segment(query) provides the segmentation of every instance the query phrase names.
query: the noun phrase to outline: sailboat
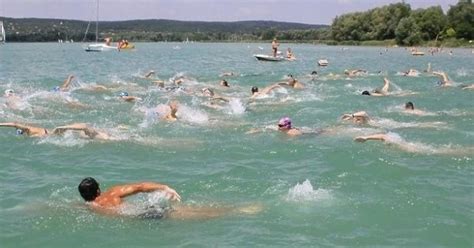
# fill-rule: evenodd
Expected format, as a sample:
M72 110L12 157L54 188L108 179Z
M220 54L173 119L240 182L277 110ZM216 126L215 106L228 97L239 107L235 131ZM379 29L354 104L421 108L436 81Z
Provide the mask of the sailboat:
M109 44L104 44L98 43L98 39L99 35L98 32L99 12L99 0L97 0L97 10L96 21L95 40L95 44L89 44L85 47L85 51L88 52L98 52L107 51L118 50L118 48L114 46L110 46ZM87 30L86 33L87 35Z
M6 42L6 35L3 23L4 22L0 21L0 30L1 34L0 39L0 43L3 44Z

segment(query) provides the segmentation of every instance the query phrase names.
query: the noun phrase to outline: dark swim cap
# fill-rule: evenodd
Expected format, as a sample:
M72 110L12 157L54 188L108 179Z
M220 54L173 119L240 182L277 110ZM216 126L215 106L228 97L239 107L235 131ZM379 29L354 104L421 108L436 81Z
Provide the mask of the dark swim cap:
M363 90L362 95L369 95L370 96L371 95L369 91L364 91Z
M258 87L254 86L253 86L251 90L252 93L258 92Z

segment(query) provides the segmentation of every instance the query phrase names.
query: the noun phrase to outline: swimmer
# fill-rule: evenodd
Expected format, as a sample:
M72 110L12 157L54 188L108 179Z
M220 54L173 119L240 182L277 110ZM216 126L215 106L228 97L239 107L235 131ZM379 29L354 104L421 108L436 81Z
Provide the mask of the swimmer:
M398 146L402 150L413 153L436 154L461 155L472 155L474 151L474 147L452 148L448 147L444 147L438 148L427 145L420 143L414 143L408 142L395 133L381 133L364 136L358 136L353 140L357 142L376 141L381 141L387 144L393 144Z
M61 126L55 128L52 133L56 135L61 135L65 133L65 132L69 130L74 131L80 131L80 134L82 138L94 139L103 140L114 140L111 136L104 132L99 131L95 129L84 123L74 123L69 125Z
M229 102L230 100L231 99L215 94L215 93L212 89L208 88L204 88L201 90L204 96L209 97L210 100L218 100L226 102Z
M251 92L251 98L255 98L264 96L268 95L271 91L278 87L282 87L278 84L274 84L266 87L261 90L259 90L257 86L252 87Z
M155 75L155 72L152 70L149 71L149 72L144 75L144 78L148 79L152 77L151 76Z
M139 97L133 96L129 96L128 92L121 92L119 95L120 99L125 100L123 101L130 102L140 101L143 100Z
M228 77L236 75L232 72L224 72L220 74L219 77Z
M61 86L55 86L53 89L54 92L64 91L68 91L71 85L72 81L74 78L74 76L73 75L69 75L66 80L65 80Z
M345 71L344 69L344 72L347 76L352 77L364 75L368 74L366 70L358 69L350 70L346 69Z
M280 119L278 123L278 130L287 134L288 135L293 137L296 136L302 135L303 133L302 131L293 127L292 126L292 122L290 118L288 117L284 117Z
M90 209L98 213L110 215L120 215L122 206L124 202L124 198L140 193L147 193L161 191L170 202L181 202L181 196L172 188L164 184L149 182L134 183L114 186L102 192L98 183L94 178L88 177L81 181L78 187L78 190L82 198L87 202ZM208 219L222 216L228 214L256 214L262 210L261 205L253 205L239 208L231 207L207 207L189 206L174 204L168 207L149 206L151 211L136 215L137 218L152 219L160 219L165 218L185 220Z
M452 86L452 81L449 80L448 75L444 72L433 72L431 73L438 76L442 79L441 80L439 83L441 87L447 87Z
M46 128L30 126L31 125L20 124L15 122L11 122L9 123L0 123L0 127L13 127L17 129L16 133L18 134L16 135L21 135L25 134L30 137L44 137L49 135L50 133Z
M229 82L225 80L221 80L219 84L220 84L220 86L226 87L230 87L228 83Z
M292 74L288 75L289 78L287 82L285 83L279 83L279 85L284 86L290 86L291 88L298 89L303 89L304 87L304 85L300 82L296 80L293 76L294 75L290 75Z
M288 48L286 54L286 56L287 60L292 61L296 60L296 58L292 52L291 48Z
M177 101L174 101L170 102L168 106L169 106L170 110L164 117L165 120L170 121L175 121L179 118L176 115L176 114L178 110L178 106L179 102Z
M370 119L368 115L365 111L361 111L351 114L345 114L340 118L345 121L350 121L354 123L359 125L368 123Z
M413 102L410 101L405 104L404 112L406 113L418 115L422 116L431 115L435 115L434 113L430 113L417 109L414 108L414 106Z
M417 70L413 69L409 69L408 71L404 72L404 74L402 75L412 77L416 77L420 74L419 73Z
M368 91L364 91L363 90L362 95L377 96L387 96L388 94L389 87L390 85L390 81L386 78L384 78L384 84L381 89L377 89L375 90L371 93Z

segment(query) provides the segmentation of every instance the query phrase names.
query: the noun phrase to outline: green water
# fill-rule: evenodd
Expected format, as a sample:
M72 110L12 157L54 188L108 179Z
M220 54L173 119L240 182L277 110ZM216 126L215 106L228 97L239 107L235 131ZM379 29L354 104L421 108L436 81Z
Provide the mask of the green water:
M136 52L85 53L79 44L7 44L0 47L0 90L13 89L22 98L15 109L5 106L7 99L1 97L0 122L20 121L48 128L75 122L85 122L111 133L121 140L108 142L85 140L69 132L64 137L30 138L16 135L13 128L0 128L0 247L157 247L161 246L212 247L390 246L403 247L472 247L474 243L473 135L474 117L473 91L463 90L458 85L474 83L474 55L468 49L453 49L453 56L446 52L433 56L413 57L404 48L349 48L303 45L290 45L298 59L294 62L268 63L256 61L251 54L269 52L269 44L216 44L138 43ZM242 206L256 203L264 205L263 211L255 215L232 214L221 218L200 221L152 220L102 216L88 211L77 191L77 184L86 176L95 177L104 189L116 184L148 180L166 183L180 192L184 204L204 206ZM281 89L267 98L248 103L250 88L255 85L261 87L284 80L287 74L292 74L307 86L305 90ZM247 134L250 129L274 126L282 116L290 116L295 127L311 130L336 130L291 139L276 131ZM191 93L161 91L139 75L155 69L158 78L166 81L180 73L192 79L183 85ZM391 145L378 142L355 143L354 136L390 131L398 135L413 148L409 153L396 144ZM415 77L404 77L398 73L412 68L423 71L430 62L434 70L445 70L456 86L442 89L436 85L438 78L425 74ZM157 119L152 109L170 100L180 100L179 121L171 123ZM203 87L213 87L218 94L239 99L218 109L206 107L207 99L198 94ZM341 114L366 110L378 125L360 127L340 122ZM362 97L359 92L381 87L384 75L394 83L393 91L406 96ZM340 74L348 68L366 68L370 74L350 79L328 77L329 73ZM77 77L71 93L55 93L50 90L62 82L70 73ZM404 114L401 108L408 100L431 115L422 116ZM232 71L238 75L229 78L230 90L218 87L219 73ZM123 90L144 99L136 104L119 101L117 96ZM155 200L150 194L130 198L132 204L142 205ZM99 83L112 89L104 92L89 92L82 87ZM331 65L319 69L315 61L326 57ZM70 107L66 99L80 101L86 108ZM312 82L307 75L316 69L320 76ZM423 127L423 123L434 123L431 127ZM445 155L444 150L456 151Z

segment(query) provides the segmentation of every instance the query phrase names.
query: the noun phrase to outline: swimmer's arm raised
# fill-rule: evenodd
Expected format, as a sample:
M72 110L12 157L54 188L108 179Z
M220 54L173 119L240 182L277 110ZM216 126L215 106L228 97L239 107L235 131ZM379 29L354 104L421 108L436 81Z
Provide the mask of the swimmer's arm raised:
M169 199L173 200L180 201L181 199L180 195L173 189L166 185L152 182L143 182L141 183L129 184L125 185L112 187L110 190L110 194L115 195L113 196L122 198L139 193L143 193L157 191L161 191L165 192Z
M67 90L69 87L74 77L73 75L69 75L68 77L63 83L61 87L61 90Z

